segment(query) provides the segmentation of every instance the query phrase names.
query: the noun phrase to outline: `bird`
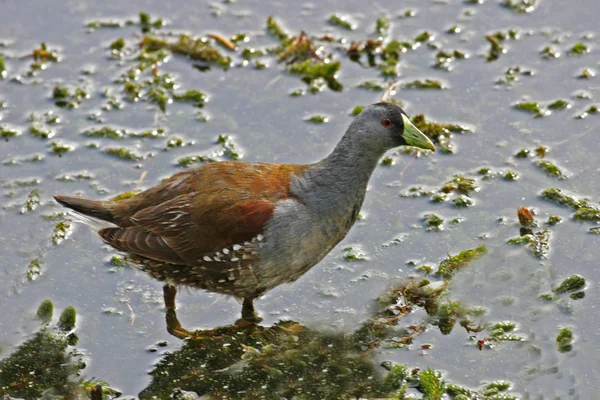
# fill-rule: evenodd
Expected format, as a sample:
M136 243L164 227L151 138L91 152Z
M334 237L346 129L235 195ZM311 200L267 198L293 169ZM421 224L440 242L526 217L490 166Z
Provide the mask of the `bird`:
M115 201L90 200L78 197L55 195L55 200L62 205L84 215L106 221L113 224L97 231L102 240L114 248L125 253L144 271L154 278L164 282L166 309L174 308L177 289L183 286L234 296L242 301L242 320L257 324L262 320L255 310L254 300L280 284L293 282L322 260L347 234L355 222L361 209L370 177L382 157L388 150L401 146L408 146L435 151L432 141L416 127L405 112L397 104L381 102L365 107L354 119L332 152L320 161L310 164L281 164L257 162L228 161L209 163L179 172L157 185L126 199Z

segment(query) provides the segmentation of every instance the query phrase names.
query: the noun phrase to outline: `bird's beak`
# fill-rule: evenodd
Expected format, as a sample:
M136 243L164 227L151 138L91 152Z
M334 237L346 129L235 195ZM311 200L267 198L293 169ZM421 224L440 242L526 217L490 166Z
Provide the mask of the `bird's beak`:
M435 147L431 140L414 125L406 115L402 114L403 121L404 125L404 130L402 135L407 144L407 145L419 148L424 149L435 151Z

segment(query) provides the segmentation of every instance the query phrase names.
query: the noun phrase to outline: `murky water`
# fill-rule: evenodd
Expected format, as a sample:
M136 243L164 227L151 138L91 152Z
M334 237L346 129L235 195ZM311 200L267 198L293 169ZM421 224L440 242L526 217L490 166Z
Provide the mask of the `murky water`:
M350 332L372 315L374 299L402 278L421 275L411 263L436 265L448 255L484 244L489 252L453 276L446 297L486 309L478 324L513 321L524 341L502 341L480 351L476 343L490 332L469 333L457 325L447 336L431 325L406 348L378 348L375 359L444 371L446 380L475 388L485 381L507 379L524 398L599 399L598 395L600 320L597 313L600 252L599 236L588 232L595 224L573 220L573 211L539 198L544 189L556 187L597 204L599 193L600 114L575 119L599 99L598 77L578 78L584 69L600 71L597 17L600 7L596 0L541 1L531 13L521 14L490 0L479 3L456 1L380 1L367 5L359 0L320 3L284 2L142 2L44 2L36 6L15 2L2 3L0 15L0 54L4 54L6 77L0 84L0 125L22 133L0 144L0 205L0 305L0 357L7 357L40 326L33 318L42 299L50 298L58 310L72 304L78 311L77 335L87 363L83 375L102 379L128 396L136 396L151 382L148 373L164 355L147 349L164 340L172 353L184 345L166 332L161 284L132 268L115 268L109 261L116 253L104 245L89 226L75 223L69 237L56 246L51 240L55 223L42 217L63 210L52 201L52 194L81 194L86 197L107 198L128 190L148 187L181 169L175 164L180 157L210 152L220 134L230 134L246 161L306 163L320 159L331 150L350 122L353 107L378 101L381 93L357 88L362 81L382 78L377 68L363 68L335 49L333 57L343 62L338 78L345 88L340 94L329 90L292 98L290 92L307 87L297 76L287 74L274 56L262 57L268 68L237 67L200 72L189 59L173 55L157 70L173 74L182 89L198 89L208 94L210 100L201 111L210 121L201 123L196 107L175 101L164 114L152 103L122 101L122 84L114 83L135 57L141 35L139 25L91 30L84 25L92 20L133 19L142 10L168 23L161 31L200 35L217 32L226 37L242 31L249 35L248 47L273 46L278 42L264 32L268 15L274 15L293 36L302 30L315 37L327 33L353 41L371 38L377 17L388 14L391 24L390 39L406 40L427 30L436 37L430 42L401 55L398 78L407 82L427 78L443 80L448 90L400 89L394 96L410 115L423 113L428 119L466 124L474 132L454 136L455 153L427 155L411 162L411 156L394 152L395 165L377 167L359 221L342 244L296 283L275 288L256 303L267 326L287 318L311 328ZM241 307L234 299L204 292L183 290L178 297L178 315L184 326L207 329L235 322ZM550 227L549 257L537 258L526 248L507 244L507 240L520 234L516 211L522 205L534 209L541 231L550 215L562 216L564 222ZM413 198L401 195L416 186L437 189L458 174L475 178L480 190L470 193L474 206L459 208L451 202L435 203L427 196ZM107 125L134 131L163 128L168 133L162 138L88 138L82 132ZM566 294L551 302L538 299L575 273L587 279L584 299L573 300ZM90 95L73 110L57 107L51 94L57 85L82 88ZM541 157L515 158L517 151L547 146L546 158L562 168L568 179L550 177L535 164ZM547 105L558 99L568 100L570 108L538 118L513 106L527 99ZM60 57L32 77L25 75L33 58L25 58L43 42ZM484 36L516 28L519 38L502 41L507 51L494 62L485 61L491 45ZM437 51L457 49L469 55L468 59L452 61L452 71L433 68ZM101 150L124 146L150 157L134 162L112 157ZM570 327L575 338L571 352L557 352L556 337L561 327ZM331 13L349 14L358 28L349 32L326 22ZM428 231L421 216L432 212L446 220L442 231ZM109 58L109 45L121 36L127 41L122 59ZM401 326L419 325L427 315L419 307L401 321ZM33 113L35 124L55 133L49 140L29 133ZM357 247L367 256L365 261L346 260L344 247ZM510 67L533 73L517 73L515 82L497 84ZM22 210L34 188L42 201L33 211ZM40 261L41 273L28 280L28 267L34 258ZM59 157L52 150L52 141L75 148ZM167 140L175 135L191 145L166 149ZM304 119L317 114L329 116L327 124L309 124ZM103 109L113 95L122 102L121 110ZM547 60L540 52L549 45L561 55ZM497 176L484 180L478 170L489 166ZM578 55L569 52L579 42L590 52ZM56 125L46 123L49 111L61 119ZM502 178L509 169L519 175L515 181ZM455 24L462 29L457 35L445 32ZM233 63L240 65L239 52L232 52ZM398 17L410 9L417 13L412 17Z

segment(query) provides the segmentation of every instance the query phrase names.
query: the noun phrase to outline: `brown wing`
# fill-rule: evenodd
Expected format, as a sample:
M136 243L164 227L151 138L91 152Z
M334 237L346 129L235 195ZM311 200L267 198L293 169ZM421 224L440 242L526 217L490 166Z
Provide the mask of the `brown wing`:
M204 255L213 253L227 247L248 241L262 233L264 225L273 214L277 201L289 197L289 174L299 172L306 167L274 164L216 163L189 172L176 175L164 183L145 192L149 196L140 199L133 198L129 210L125 204L121 205L123 223L121 228L108 228L100 232L104 240L115 247L144 257L171 263L195 264ZM147 197L153 197L159 201L154 203Z

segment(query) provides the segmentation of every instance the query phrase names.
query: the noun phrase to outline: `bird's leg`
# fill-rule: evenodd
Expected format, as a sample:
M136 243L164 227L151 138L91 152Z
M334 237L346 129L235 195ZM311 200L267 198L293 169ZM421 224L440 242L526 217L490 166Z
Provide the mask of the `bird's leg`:
M255 310L253 302L254 298L244 298L243 302L242 311L242 320L249 321L247 322L257 323L263 320L262 319L262 318L258 316Z
M163 285L163 296L166 309L166 319L167 331L171 334L181 339L187 338L191 336L190 332L183 328L178 320L175 309L175 299L177 292L177 287L167 284Z

